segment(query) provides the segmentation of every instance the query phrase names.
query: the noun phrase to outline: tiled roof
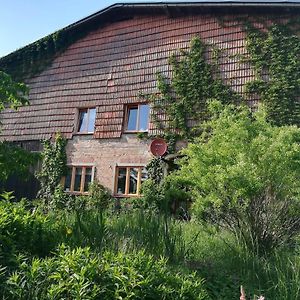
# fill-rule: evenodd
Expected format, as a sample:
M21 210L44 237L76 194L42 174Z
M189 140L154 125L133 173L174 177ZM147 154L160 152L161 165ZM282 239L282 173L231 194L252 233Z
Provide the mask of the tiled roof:
M74 127L76 123L76 109L82 107L97 107L96 129L94 134L95 138L117 138L121 136L126 104L135 103L141 101L139 94L157 92L155 75L158 71L170 76L170 68L167 62L169 55L181 48L188 48L191 37L198 36L208 44L213 44L223 50L220 65L224 81L239 93L243 93L245 82L249 81L255 75L248 64L239 62L238 55L245 52L245 36L240 25L235 12L226 12L227 23L225 27L220 25L219 18L221 12L205 11L200 13L191 11L187 14L181 14L171 17L165 14L156 14L147 11L115 22L107 23L92 31L83 38L71 45L65 52L54 59L51 66L38 75L27 80L30 87L30 106L21 108L17 111L4 112L0 115L0 119L3 125L0 135L1 139L14 140L37 140L47 138L58 132L62 132L67 138L71 138L74 132ZM255 22L256 11L247 14L240 11L239 15ZM264 22L255 25L263 27L270 15L264 14ZM157 129L151 124L151 133L157 133ZM275 11L276 17L285 18L282 14ZM212 54L208 51L207 56L209 61ZM252 98L248 100L254 102L258 99Z

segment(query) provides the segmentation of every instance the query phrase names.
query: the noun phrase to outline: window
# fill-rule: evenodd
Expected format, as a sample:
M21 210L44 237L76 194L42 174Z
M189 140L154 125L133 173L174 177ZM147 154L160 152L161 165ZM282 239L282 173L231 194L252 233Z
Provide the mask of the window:
M75 193L73 194L79 193L77 194L87 193L88 191L89 184L93 181L94 173L94 168L96 167L90 166L73 166L68 168L68 172L64 179L63 180L64 189L66 192Z
M125 131L130 132L143 132L148 131L149 116L150 108L148 104L139 104L135 105L129 105L127 109L126 118Z
M118 196L138 196L140 193L141 183L147 179L147 172L145 167L126 167L121 166L123 167L117 167L116 169L115 188L115 195Z
M92 133L94 132L96 113L96 108L84 108L86 109L81 109L79 110L79 114L78 123L77 132L82 133Z

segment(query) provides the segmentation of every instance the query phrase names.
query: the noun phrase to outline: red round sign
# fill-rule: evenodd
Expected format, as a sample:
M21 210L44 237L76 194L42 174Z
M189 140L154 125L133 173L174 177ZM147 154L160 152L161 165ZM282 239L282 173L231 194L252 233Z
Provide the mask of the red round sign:
M160 138L157 138L152 141L150 146L150 150L153 155L158 157L160 156L162 156L166 153L167 149L167 144L164 139Z

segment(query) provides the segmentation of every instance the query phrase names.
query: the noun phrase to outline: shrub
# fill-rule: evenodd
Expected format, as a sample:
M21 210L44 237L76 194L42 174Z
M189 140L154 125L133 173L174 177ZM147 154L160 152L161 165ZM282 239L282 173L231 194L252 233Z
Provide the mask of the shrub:
M44 259L34 259L30 264L26 261L21 265L20 270L12 275L7 282L6 294L12 299L123 299L207 299L207 295L204 289L202 280L197 279L194 274L185 274L176 272L169 268L164 259L155 260L152 256L145 255L144 251L126 255L121 253L115 254L109 252L105 252L102 257L91 252L89 248L78 248L74 250L61 246L55 257Z
M45 256L56 247L56 226L50 222L46 216L36 211L30 211L26 209L26 202L24 201L17 203L13 203L6 201L0 201L0 263L4 266L13 266L15 263L15 256L20 253L25 253L32 255Z
M92 209L96 209L103 210L107 209L112 202L113 199L109 190L99 183L95 181L89 185L89 194L87 197L87 208Z
M230 229L246 242L249 248L264 252L289 242L299 233L300 225L300 129L290 126L276 127L268 123L262 110L252 116L246 107L223 106L218 102L212 102L209 107L213 118L205 123L203 134L193 143L184 150L185 158L181 160L181 168L172 178L189 186L195 198L194 211L200 219L213 222Z

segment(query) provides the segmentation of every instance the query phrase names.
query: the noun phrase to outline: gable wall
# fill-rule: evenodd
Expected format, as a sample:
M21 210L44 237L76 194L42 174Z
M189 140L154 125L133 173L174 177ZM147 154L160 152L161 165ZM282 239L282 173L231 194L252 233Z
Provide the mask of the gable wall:
M76 108L97 106L97 114L95 138L117 138L121 137L124 114L124 104L142 101L139 97L140 92L151 93L156 91L155 73L160 72L167 74L171 71L166 59L175 51L182 48L187 48L192 37L199 36L207 43L214 44L223 49L221 61L222 76L227 83L233 86L235 90L242 92L244 83L253 75L249 66L237 63L238 59L232 55L245 52L244 46L245 42L241 27L234 22L229 22L226 27L221 27L216 16L207 15L201 15L171 18L164 16L140 16L133 19L110 24L91 33L71 46L61 55L54 60L52 66L28 82L30 89L30 106L8 113L3 113L0 117L3 124L2 139L13 140L34 140L48 138L56 132L61 132L68 138L72 138L76 121ZM227 16L228 19L236 20L236 16Z

